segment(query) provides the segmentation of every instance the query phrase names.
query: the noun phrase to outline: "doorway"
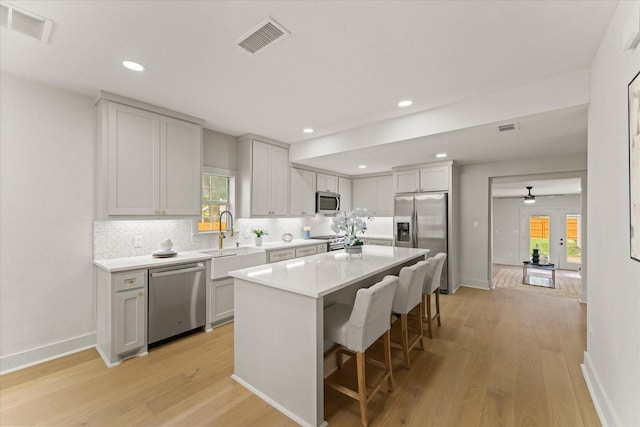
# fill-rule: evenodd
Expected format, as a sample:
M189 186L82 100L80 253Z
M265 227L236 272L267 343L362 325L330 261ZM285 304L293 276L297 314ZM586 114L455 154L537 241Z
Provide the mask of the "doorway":
M581 213L573 210L549 208L544 209L521 207L523 225L521 254L523 259L528 259L533 252L534 248L538 248L541 263L554 263L557 268L565 270L580 270L582 262Z

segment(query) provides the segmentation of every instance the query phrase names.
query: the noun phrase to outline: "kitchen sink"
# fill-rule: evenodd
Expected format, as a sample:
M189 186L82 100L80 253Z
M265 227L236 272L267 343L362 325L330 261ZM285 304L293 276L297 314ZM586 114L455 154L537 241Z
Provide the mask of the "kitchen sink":
M217 249L200 251L200 252L213 255L212 264L212 279L217 279L229 276L228 272L239 269L265 264L266 262L266 253L264 249L255 247L240 247L236 248L226 248L221 250Z

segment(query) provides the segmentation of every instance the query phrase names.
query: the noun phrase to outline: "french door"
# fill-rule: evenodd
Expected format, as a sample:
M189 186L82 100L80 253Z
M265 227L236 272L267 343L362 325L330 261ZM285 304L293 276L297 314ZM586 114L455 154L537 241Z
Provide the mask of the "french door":
M542 209L530 208L523 208L522 217L523 228L521 253L524 260L530 259L533 249L537 247L539 251L541 263L546 261L555 264L558 269L577 270L581 267L581 248L582 244L581 233L581 214L572 210L553 208Z

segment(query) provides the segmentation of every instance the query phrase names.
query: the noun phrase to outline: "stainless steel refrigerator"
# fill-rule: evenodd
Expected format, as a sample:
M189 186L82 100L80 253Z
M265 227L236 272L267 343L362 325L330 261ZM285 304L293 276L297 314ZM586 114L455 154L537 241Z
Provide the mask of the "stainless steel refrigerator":
M410 247L430 249L429 258L440 252L448 253L447 193L409 193L395 195L393 228L394 232L394 245L400 247ZM448 270L448 258L443 268L440 289L441 293L449 293Z

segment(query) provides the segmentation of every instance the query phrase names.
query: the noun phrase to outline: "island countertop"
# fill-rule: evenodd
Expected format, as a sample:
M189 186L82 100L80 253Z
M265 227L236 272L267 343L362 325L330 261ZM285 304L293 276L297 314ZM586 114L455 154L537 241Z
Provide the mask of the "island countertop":
M348 256L344 251L335 251L243 269L232 271L228 274L232 277L291 292L316 298L322 297L363 279L374 275L411 260L419 258L428 254L428 249L371 246L364 245L362 257L356 255Z

